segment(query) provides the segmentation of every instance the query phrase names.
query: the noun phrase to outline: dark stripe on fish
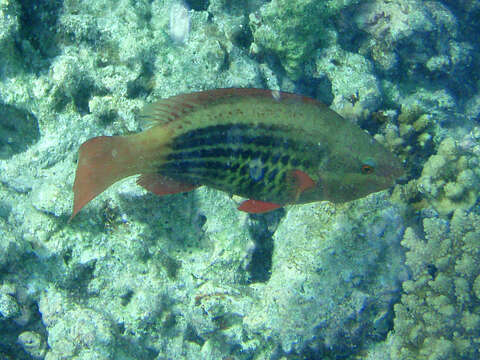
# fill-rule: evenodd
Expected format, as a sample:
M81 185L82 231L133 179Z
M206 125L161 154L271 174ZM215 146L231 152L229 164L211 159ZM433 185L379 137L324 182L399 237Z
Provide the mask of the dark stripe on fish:
M198 174L204 171L218 171L220 177L225 174L221 173L223 171L227 172L231 170L231 166L225 162L212 160L192 159L184 160L172 162L169 162L163 165L162 168L170 172L182 173L187 174Z
M257 193L262 193L266 191L271 194L276 194L280 192L275 181L267 185L263 182L257 181L247 176L238 177L238 174L225 172L223 173L219 172L215 169L203 168L197 168L198 172L193 171L187 174L174 171L170 172L170 171L165 172L166 169L162 169L162 174L167 173L170 177L186 181L191 184L198 185L207 183L213 186L224 186L227 184L239 190L239 193L244 193L248 191L253 191ZM285 181L286 176L284 171L277 177L277 182ZM278 170L274 170L272 178L278 176ZM244 172L248 174L248 166L243 166Z
M223 158L228 158L228 160L235 158L247 160L248 159L259 159L264 163L270 160L270 165L275 165L281 158L284 165L286 165L285 160L288 164L288 157L282 156L279 154L275 154L275 156L271 156L271 151L268 149L257 149L259 150L248 149L224 147L216 147L214 148L201 148L190 151L189 150L173 152L167 156L167 161L176 161L198 159L212 158L216 159ZM296 160L291 162L294 166L298 166L300 162Z
M239 176L243 176L250 175L251 178L257 181L261 180L271 167L276 171L270 173L268 180L275 181L275 175L279 172L275 168L279 159L282 166L288 165L289 157L285 155L281 157L276 157L277 162L274 163L270 161L270 154L267 148L263 151L241 150L233 151L227 148L212 148L210 149L201 149L190 151L173 153L167 158L167 162L162 167L163 171L195 175L196 174L202 173L203 169L216 170L220 173L223 172L235 173Z
M194 185L204 184L224 189L236 194L254 194L260 199L272 194L279 196L288 196L286 176L294 168L308 173L315 161L318 165L319 157L318 146L299 142L289 138L289 133L277 128L271 127L242 124L233 125L218 125L192 130L173 139L171 146L171 151L159 169L160 173Z
M177 137L174 142L173 151L178 150L208 146L229 145L227 144L236 145L248 145L252 144L258 147L269 147L273 149L284 150L295 150L294 146L295 142L285 137L285 131L260 125L234 124L236 125L222 125L210 126L203 128L190 131Z

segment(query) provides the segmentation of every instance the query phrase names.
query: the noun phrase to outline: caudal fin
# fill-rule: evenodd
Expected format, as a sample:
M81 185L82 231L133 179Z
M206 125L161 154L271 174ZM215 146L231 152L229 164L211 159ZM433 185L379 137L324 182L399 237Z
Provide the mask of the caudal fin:
M74 193L74 205L72 214L69 221L90 201L105 190L111 185L117 181L127 176L132 175L131 168L127 162L129 157L124 157L128 151L126 138L117 136L113 137L103 136L99 136L91 139L82 144L79 150L79 157L73 189Z
M168 130L158 126L138 134L127 136L102 136L93 138L82 144L79 150L79 156L73 189L74 193L74 202L73 211L69 221L90 201L117 181L129 176L145 172L152 172L163 160L165 153L165 145L169 142L171 135Z

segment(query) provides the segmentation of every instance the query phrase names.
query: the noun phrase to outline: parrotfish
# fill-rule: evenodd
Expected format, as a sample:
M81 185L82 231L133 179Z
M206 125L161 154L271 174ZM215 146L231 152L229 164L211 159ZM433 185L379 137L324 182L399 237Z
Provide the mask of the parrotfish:
M270 211L288 204L301 204L324 200L338 203L350 201L391 187L404 172L401 163L393 154L357 125L347 120L315 99L290 93L260 89L245 89L231 88L204 91L170 97L145 106L140 116L151 124L144 132L125 136L101 136L90 139L81 145L74 184L74 205L71 219L90 201L120 179L138 174L137 184L158 195L172 194L189 191L204 185L247 198L237 209L251 213L260 213Z

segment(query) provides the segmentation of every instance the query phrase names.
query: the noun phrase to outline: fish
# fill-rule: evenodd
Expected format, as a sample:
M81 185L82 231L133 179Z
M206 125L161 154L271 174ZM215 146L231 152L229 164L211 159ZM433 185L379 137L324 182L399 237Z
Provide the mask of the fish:
M77 166L73 188L74 196L73 210L69 222L89 202L117 181L138 174L137 184L149 191L161 196L190 191L203 185L246 198L237 208L248 213L263 213L291 204L302 204L324 200L336 203L348 202L391 187L404 172L401 162L387 149L359 126L347 120L318 100L293 93L252 88L225 88L182 94L159 100L145 106L139 117L150 125L143 132L122 136L99 136L88 140L80 146Z

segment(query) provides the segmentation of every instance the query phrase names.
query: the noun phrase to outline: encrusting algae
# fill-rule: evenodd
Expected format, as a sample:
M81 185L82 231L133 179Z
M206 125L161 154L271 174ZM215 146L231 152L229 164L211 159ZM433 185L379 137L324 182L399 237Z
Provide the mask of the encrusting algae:
M403 175L402 165L392 154L358 126L346 120L315 99L289 93L259 89L232 89L211 90L176 96L147 105L141 116L154 125L141 133L125 136L101 136L90 139L81 145L74 186L74 207L71 219L91 200L117 181L128 176L141 174L136 183L155 194L162 195L184 192L205 185L248 198L239 206L239 210L255 213L270 211L287 204L298 204L327 200L337 203L353 200L392 186L397 178Z

